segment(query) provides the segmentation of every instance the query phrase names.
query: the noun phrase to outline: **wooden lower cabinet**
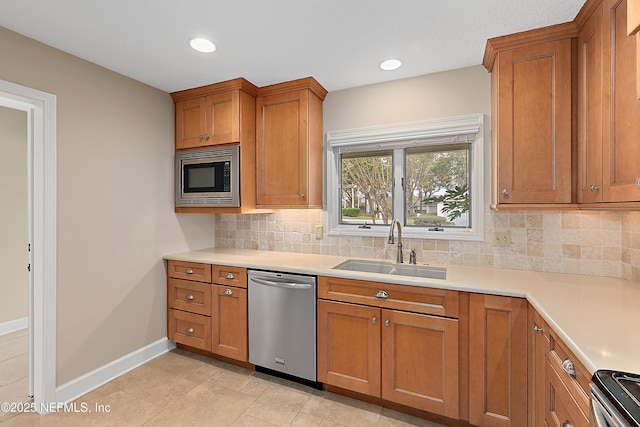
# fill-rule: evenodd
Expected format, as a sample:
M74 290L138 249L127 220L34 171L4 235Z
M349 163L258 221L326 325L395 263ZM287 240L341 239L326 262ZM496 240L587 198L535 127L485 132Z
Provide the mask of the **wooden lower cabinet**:
M332 301L318 300L318 380L327 384L456 419L459 413L458 394L458 321L453 319Z
M248 339L247 316L247 289L236 288L218 285L213 285L212 320L212 346L211 351L216 354L242 361L248 361Z
M406 312L382 309L382 399L394 402L453 418L459 418L458 394L458 320Z
M504 426L518 427L527 425L527 305L526 299L477 294L471 294L469 305L470 340L469 345L469 420L472 425L498 427Z
M381 309L372 307L330 301L318 300L317 307L318 364L317 373L318 381L360 393L379 397L381 386L381 355L381 342L379 322Z
M572 396L569 390L561 379L559 374L555 370L547 358L545 365L545 374L546 380L545 385L545 416L546 426L551 427L565 427L569 426L578 427L589 427L589 421L586 415L581 411L579 406Z

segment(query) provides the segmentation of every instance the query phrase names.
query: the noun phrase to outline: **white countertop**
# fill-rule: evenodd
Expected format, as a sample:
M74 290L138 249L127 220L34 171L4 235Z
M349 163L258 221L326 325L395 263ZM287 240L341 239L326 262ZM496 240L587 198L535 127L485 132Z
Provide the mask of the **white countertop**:
M167 255L163 258L170 260L197 262L314 275L321 275L464 291L526 298L543 317L591 373L603 368L640 374L640 309L640 285L620 279L602 277L447 265L447 276L446 280L419 278L331 269L336 265L351 258L347 257L236 249L211 248Z

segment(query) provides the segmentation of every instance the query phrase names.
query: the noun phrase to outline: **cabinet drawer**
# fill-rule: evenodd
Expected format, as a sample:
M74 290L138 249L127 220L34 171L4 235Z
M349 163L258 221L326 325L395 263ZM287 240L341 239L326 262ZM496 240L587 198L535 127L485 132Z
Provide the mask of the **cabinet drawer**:
M591 376L585 367L579 362L575 356L557 336L554 331L550 331L549 336L549 351L547 357L549 362L553 368L558 374L560 379L564 384L585 415L589 413L590 396L589 385ZM575 376L567 372L569 368L571 364L575 372Z
M199 282L195 282L187 280L168 278L168 292L167 299L169 308L210 316L211 314L211 285Z
M202 282L211 283L211 265L199 263L168 260L168 277Z
M221 266L213 265L213 283L244 288L248 287L247 286L247 277L246 268L237 267Z
M546 385L545 422L550 427L555 426L559 427L569 425L576 427L589 427L589 422L587 417L578 404L574 399L565 384L561 378L565 374L559 373L552 367L552 363L547 359L545 366Z
M406 285L391 284L376 282L327 277L321 276L318 280L318 298L347 302L392 309L457 318L459 313L459 296L457 291L446 290Z
M211 318L206 316L180 311L181 310L170 309L168 312L168 338L176 342L211 352Z

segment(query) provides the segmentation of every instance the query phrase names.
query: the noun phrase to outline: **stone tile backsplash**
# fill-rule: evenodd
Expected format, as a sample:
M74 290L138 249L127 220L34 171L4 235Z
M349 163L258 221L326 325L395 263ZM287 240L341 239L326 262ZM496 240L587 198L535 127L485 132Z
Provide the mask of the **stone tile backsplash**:
M640 212L591 211L504 213L487 209L485 220L485 241L481 242L411 239L403 239L405 249L415 248L419 262L500 268L619 277L640 283ZM282 210L267 214L237 215L216 215L215 228L215 247L243 248L276 251L333 255L394 260L394 248L382 237L348 237L327 235L327 213L321 210L303 211ZM491 235L493 230L510 230L512 244L508 247L492 246ZM322 240L315 240L315 225L322 225L325 233Z

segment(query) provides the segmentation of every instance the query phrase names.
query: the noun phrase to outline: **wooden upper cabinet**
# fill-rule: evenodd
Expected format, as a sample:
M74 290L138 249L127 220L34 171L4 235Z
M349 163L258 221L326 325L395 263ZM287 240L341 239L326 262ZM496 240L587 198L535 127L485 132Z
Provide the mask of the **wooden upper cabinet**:
M485 53L485 65L492 73L492 111L493 187L492 192L494 205L507 204L559 204L572 202L572 51L570 37L560 34L557 39L541 42L539 37L533 37L534 41L528 42L528 33L488 40L487 45L489 54Z
M581 27L578 38L578 183L578 203L603 202L602 177L603 123L603 21L602 4L599 4Z
M469 346L469 420L472 425L498 427L515 427L527 425L527 303L525 299L476 294L471 294L469 308L470 339Z
M607 202L640 202L640 145L637 140L640 133L640 102L637 97L636 88L636 79L637 37L627 35L627 0L605 0L603 17L604 51L604 99L608 100L604 105L604 129L605 141L603 147L603 199Z
M257 88L246 80L238 79L173 93L171 94L175 103L176 121L176 149L197 148L219 144L236 143L241 143L253 137L254 133L254 110Z
M322 207L322 104L327 91L311 77L294 81L260 88L256 102L256 150L257 172L256 204L261 207Z

